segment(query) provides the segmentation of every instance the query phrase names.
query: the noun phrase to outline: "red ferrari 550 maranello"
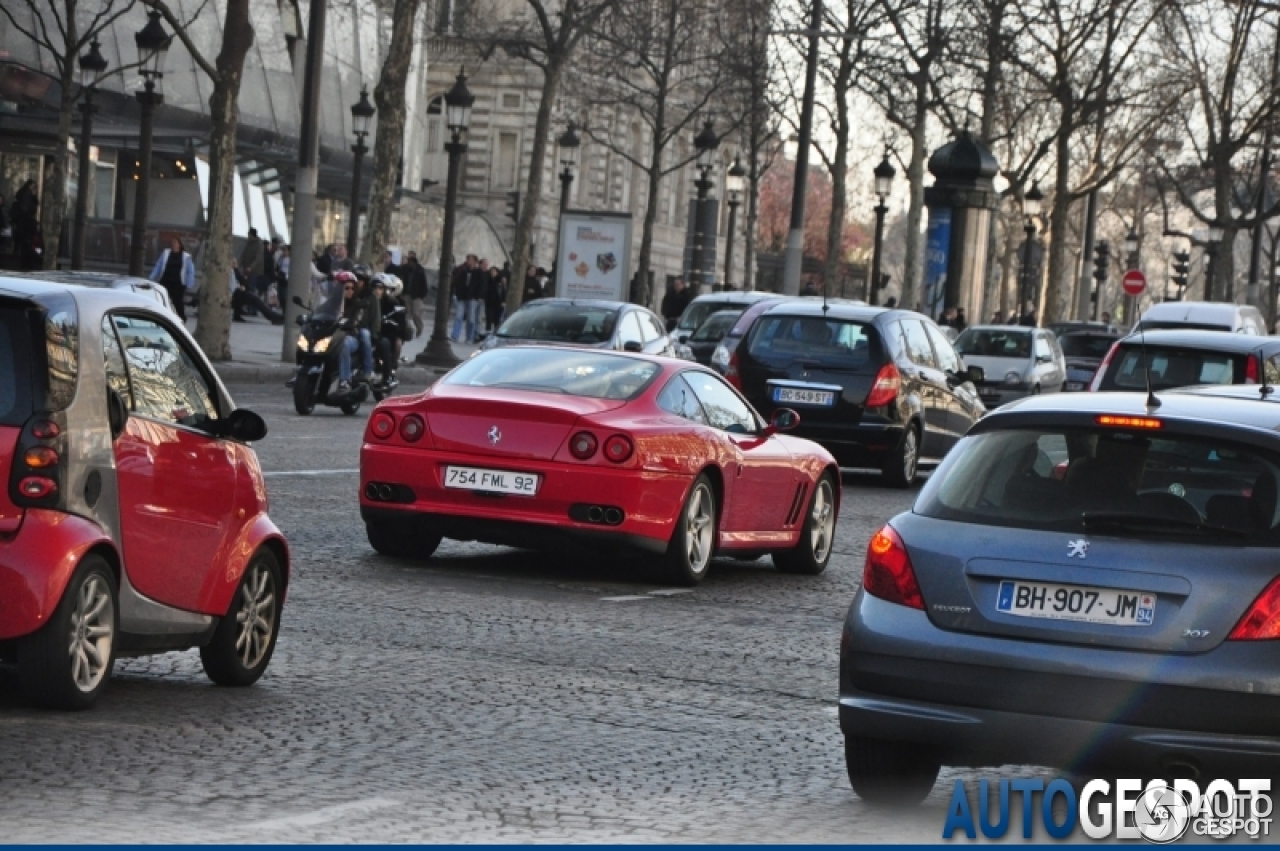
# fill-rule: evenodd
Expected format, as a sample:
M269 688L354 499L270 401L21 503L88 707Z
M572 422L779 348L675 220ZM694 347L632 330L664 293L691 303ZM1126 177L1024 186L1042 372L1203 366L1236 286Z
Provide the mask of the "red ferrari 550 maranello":
M840 497L839 471L831 455L816 443L779 434L800 422L796 412L783 409L767 424L733 388L713 372L694 363L658 357L542 346L501 348L479 353L421 395L386 399L376 407L367 426L361 454L361 510L371 545L384 555L429 558L444 537L521 546L558 547L569 541L609 548L624 545L663 555L673 580L693 585L705 576L713 554L755 556L770 553L778 570L806 574L821 573L830 556Z

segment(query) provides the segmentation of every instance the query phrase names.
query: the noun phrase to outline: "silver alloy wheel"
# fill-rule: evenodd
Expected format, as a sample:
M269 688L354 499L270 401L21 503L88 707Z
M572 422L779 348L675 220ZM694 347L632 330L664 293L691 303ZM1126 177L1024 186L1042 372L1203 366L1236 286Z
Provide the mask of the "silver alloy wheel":
M701 573L706 567L710 559L713 548L714 520L714 510L713 497L709 487L705 484L699 482L690 498L685 518L686 527L685 532L686 552L690 568L695 573Z
M108 673L111 661L115 624L114 605L107 580L101 575L91 574L80 587L70 621L69 650L72 680L79 691L88 693L97 688Z
M241 604L235 616L238 625L235 644L235 650L244 669L252 669L261 663L270 648L275 625L276 611L276 594L274 578L271 571L264 563L254 563L240 586L239 596Z
M906 480L909 484L914 480L918 462L918 441L914 428L908 427L904 436L903 455L903 468Z
M826 559L832 543L835 520L833 495L830 481L824 478L819 481L814 497L811 516L812 525L810 543L813 560L820 564Z

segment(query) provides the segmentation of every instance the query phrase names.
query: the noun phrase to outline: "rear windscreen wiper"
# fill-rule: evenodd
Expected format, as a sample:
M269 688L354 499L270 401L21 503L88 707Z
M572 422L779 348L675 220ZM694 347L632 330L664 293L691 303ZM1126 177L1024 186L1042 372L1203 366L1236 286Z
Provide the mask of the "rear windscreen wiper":
M1248 532L1238 529L1158 515L1153 515L1136 512L1118 512L1086 511L1081 514L1081 521L1086 529L1108 528L1126 530L1134 530L1155 527L1177 531L1184 531L1205 534L1219 534L1237 538L1250 536Z

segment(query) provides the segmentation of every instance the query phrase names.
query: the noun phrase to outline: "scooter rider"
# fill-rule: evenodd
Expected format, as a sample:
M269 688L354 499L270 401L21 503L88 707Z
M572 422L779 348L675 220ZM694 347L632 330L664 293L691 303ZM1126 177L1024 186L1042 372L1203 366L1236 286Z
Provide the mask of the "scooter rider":
M393 274L383 273L374 276L372 280L373 291L379 300L381 319L380 335L375 342L381 364L384 386L395 384L395 368L398 363L403 342L412 337L412 330L408 321L407 310L401 297L404 287L400 279Z
M361 351L363 370L355 376L356 380L375 381L373 357L373 341L380 335L381 311L375 295L369 285L373 271L365 264L356 264L351 271L356 279L354 297L345 303L343 317L351 320L352 328L350 342L345 342L339 356L339 390L347 389L352 378L350 366L350 356L357 346Z

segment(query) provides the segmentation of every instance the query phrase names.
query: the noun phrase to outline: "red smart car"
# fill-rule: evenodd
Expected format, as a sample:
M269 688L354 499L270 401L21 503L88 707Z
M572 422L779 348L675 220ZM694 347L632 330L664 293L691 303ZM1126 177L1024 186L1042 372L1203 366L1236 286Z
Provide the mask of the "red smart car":
M781 408L769 424L720 376L692 362L652 356L541 346L498 348L475 356L421 395L383 400L369 419L361 455L361 508L371 545L382 554L429 558L444 537L520 546L557 547L569 542L606 548L631 547L663 556L672 580L691 585L703 579L715 553L753 558L769 552L780 571L811 574L822 572L830 556L840 496L839 473L831 454L813 442L778 434L800 422L796 412Z
M290 567L285 540L267 516L266 488L250 442L266 436L264 420L247 410L237 410L206 359L171 313L147 298L114 291L0 276L0 628L0 662L16 664L25 694L39 705L66 708L88 708L107 685L115 658L199 647L206 672L218 685L251 685L271 661Z

